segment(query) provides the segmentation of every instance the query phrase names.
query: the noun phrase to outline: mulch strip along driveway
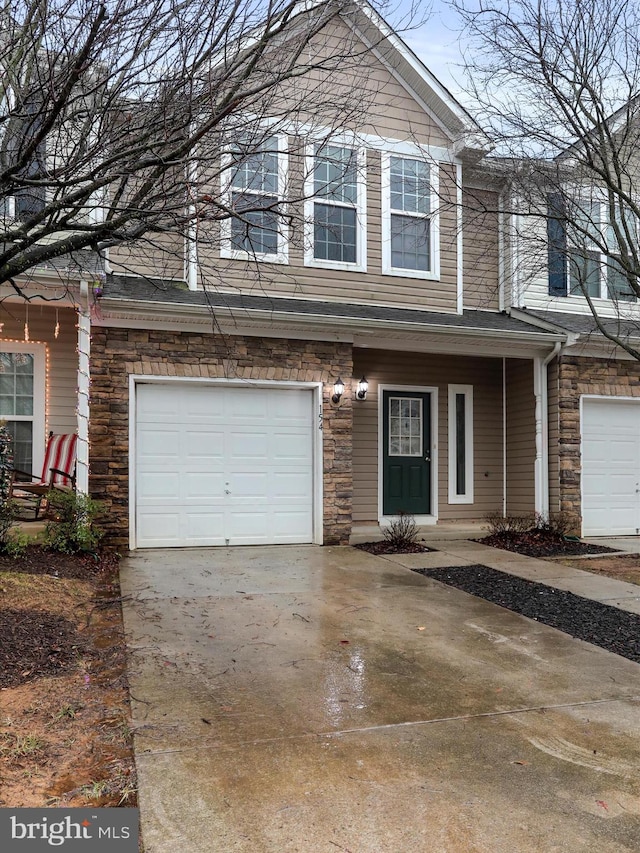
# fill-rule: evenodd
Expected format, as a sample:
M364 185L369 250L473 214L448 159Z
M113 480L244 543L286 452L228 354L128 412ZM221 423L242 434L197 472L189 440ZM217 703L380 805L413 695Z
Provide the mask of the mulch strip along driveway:
M449 585L547 625L558 629L574 637L601 647L635 662L640 662L640 616L609 605L590 600L566 591L511 575L482 565L477 565L432 569L412 569L417 573Z

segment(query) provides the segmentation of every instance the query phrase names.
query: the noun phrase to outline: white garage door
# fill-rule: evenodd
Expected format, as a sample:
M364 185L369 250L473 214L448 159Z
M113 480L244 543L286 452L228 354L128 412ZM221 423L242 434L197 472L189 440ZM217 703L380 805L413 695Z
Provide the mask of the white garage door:
M636 535L640 529L640 402L591 399L584 399L582 419L582 471L583 535Z
M306 543L313 541L313 391L304 389L216 387L171 383L137 385L136 401L136 544L140 547L152 547Z

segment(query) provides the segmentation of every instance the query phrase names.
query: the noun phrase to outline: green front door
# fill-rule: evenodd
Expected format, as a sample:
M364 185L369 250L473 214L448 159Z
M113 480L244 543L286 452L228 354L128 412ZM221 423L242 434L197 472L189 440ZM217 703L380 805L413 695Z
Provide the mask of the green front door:
M383 515L388 516L404 512L416 515L431 514L431 415L430 411L431 397L429 393L402 391L383 391Z

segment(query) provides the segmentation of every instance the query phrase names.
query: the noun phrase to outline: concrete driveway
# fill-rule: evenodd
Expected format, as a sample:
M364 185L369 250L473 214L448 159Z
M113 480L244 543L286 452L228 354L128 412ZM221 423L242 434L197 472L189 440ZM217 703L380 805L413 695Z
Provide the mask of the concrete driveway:
M409 571L396 562L351 548L285 547L135 552L124 561L122 573L126 627L131 653L131 682L142 824L146 853L285 853L458 853L524 853L637 851L640 844L640 666L612 654Z

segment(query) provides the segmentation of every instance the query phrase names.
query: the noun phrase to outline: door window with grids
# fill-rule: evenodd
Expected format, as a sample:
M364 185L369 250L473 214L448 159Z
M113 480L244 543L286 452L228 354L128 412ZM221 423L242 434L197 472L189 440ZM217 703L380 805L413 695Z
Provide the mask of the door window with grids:
M422 400L418 398L396 397L389 397L389 439L388 456L422 456L423 423Z
M44 352L27 349L27 345L12 345L20 348L14 350L11 344L0 342L0 419L4 420L13 439L14 467L28 473L37 472L42 462L44 427Z

